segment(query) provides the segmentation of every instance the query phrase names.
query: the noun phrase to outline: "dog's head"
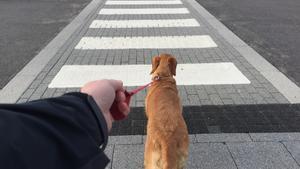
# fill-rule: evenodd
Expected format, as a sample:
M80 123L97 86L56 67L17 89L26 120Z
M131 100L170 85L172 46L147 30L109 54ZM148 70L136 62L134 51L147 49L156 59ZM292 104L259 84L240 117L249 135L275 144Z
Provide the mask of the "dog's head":
M176 75L176 69L177 63L176 58L169 54L161 54L158 56L156 56L152 58L152 70L150 74L152 74L152 77L158 76L161 77L172 77Z

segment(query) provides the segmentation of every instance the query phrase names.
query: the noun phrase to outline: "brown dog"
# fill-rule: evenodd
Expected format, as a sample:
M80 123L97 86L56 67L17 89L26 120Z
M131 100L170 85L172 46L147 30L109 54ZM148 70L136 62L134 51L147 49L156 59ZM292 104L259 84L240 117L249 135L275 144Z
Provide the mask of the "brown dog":
M147 137L145 147L144 165L146 169L180 169L184 168L186 159L187 161L189 141L187 128L182 115L182 107L178 93L175 79L172 77L176 75L177 60L174 57L168 54L162 54L152 59L152 71L151 71L153 83L149 89L146 99L145 106L146 104L146 115L148 119L147 128Z

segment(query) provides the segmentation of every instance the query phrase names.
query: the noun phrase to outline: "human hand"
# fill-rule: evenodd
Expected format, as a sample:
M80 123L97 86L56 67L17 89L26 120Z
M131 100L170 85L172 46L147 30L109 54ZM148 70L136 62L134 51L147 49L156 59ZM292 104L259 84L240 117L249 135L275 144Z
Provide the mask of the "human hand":
M115 100L118 102L118 107L121 112L126 116L128 115L130 109L126 102L125 101L126 98L124 92L123 86L123 82L118 80L99 80L95 81L89 82L82 87L81 90L82 93L85 93L93 97L93 98L102 112L106 121L108 128L109 132L111 130L112 124L114 120L111 114L110 109L110 108Z

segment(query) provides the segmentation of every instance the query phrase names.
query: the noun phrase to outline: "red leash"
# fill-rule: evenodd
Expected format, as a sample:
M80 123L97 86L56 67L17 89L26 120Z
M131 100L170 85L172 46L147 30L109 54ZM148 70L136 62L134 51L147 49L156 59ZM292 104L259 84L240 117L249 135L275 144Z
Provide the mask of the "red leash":
M120 111L118 107L117 101L115 100L112 105L110 109L110 111L115 121L116 120L121 120L125 118L126 116L121 112ZM130 105L130 101L131 97L132 96L149 86L154 82L151 82L143 86L141 86L133 90L128 92L128 91L125 90L124 92L126 97L126 100L125 100L128 105Z

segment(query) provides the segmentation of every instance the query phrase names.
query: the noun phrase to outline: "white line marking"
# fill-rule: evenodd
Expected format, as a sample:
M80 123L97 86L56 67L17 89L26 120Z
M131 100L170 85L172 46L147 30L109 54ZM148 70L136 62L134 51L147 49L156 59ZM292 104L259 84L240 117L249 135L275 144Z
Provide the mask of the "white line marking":
M102 15L116 15L133 14L188 14L189 12L187 8L135 8L131 9L121 8L104 8L100 10L99 14Z
M165 19L163 20L95 20L91 23L90 28L139 28L158 27L198 27L201 25L194 19Z
M74 49L154 49L165 48L163 49L172 48L208 48L217 47L216 43L212 40L210 36L206 35L199 36L161 36L139 37L83 37Z
M143 85L150 82L151 78L149 74L151 70L151 65L64 65L49 85L49 88L63 88L82 87L86 83L90 81L101 79L118 79L122 80L125 86L138 86ZM222 63L213 63L191 64L178 64L177 69L177 76L175 77L178 85L209 85L232 84L250 84L250 82L238 69L233 63L229 62L224 62Z
M127 1L121 0L123 1L119 1L113 0L115 1L108 1L107 0L106 5L147 5L162 4L181 4L183 3L179 0L174 0L168 1L170 0L160 1L150 1L152 0L144 1Z

